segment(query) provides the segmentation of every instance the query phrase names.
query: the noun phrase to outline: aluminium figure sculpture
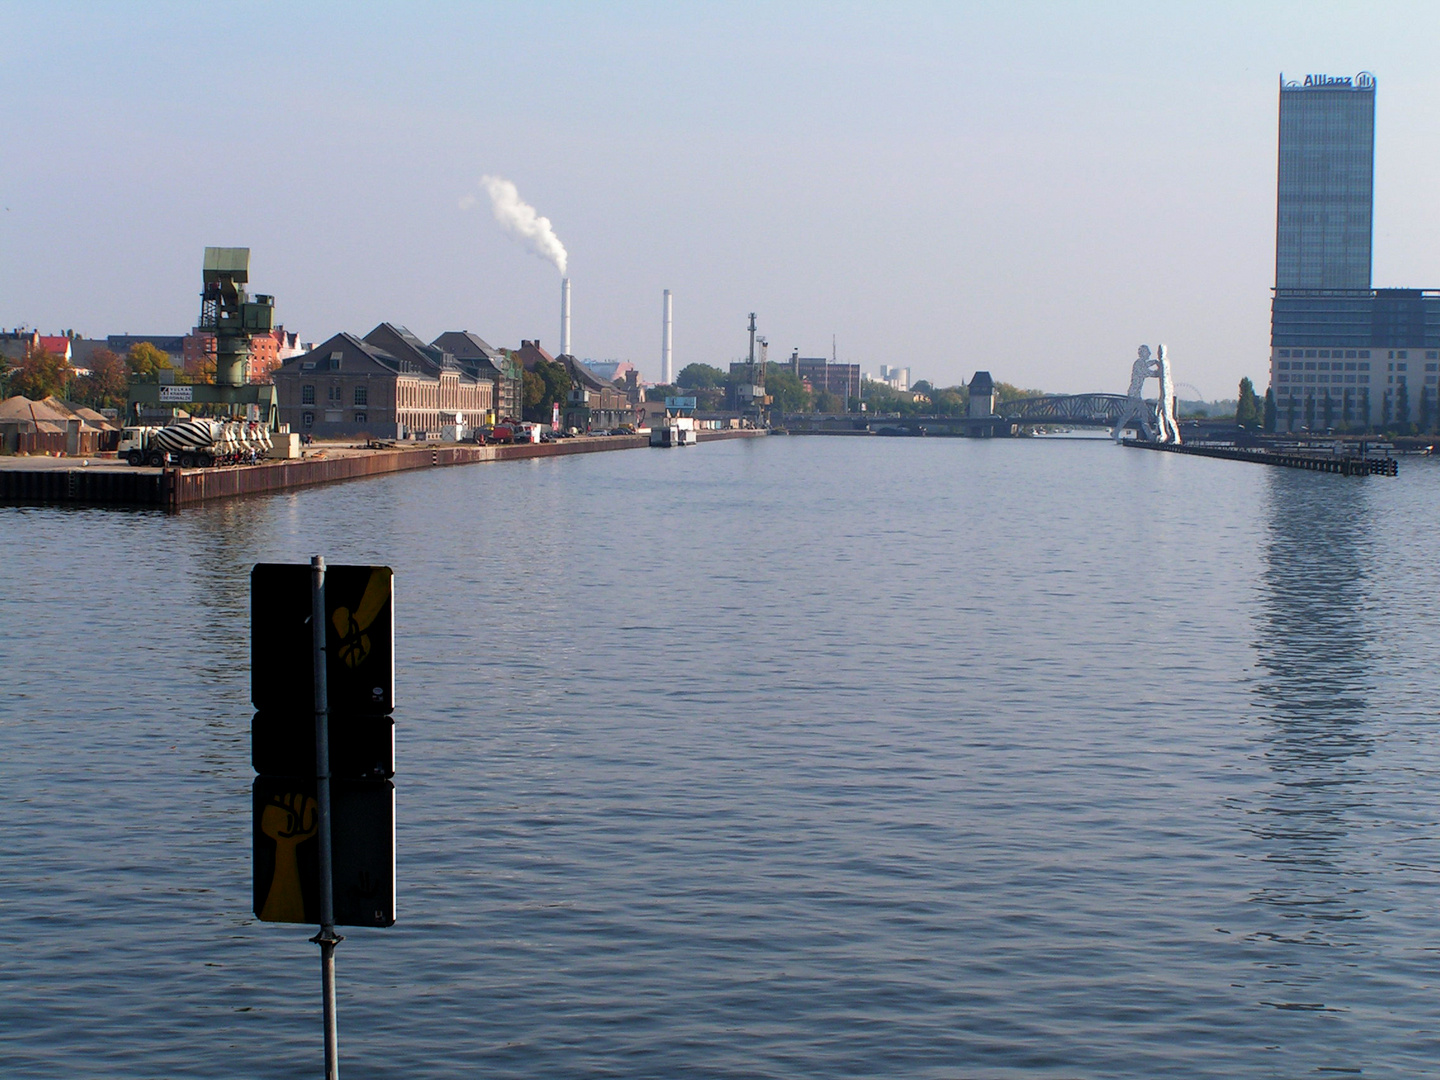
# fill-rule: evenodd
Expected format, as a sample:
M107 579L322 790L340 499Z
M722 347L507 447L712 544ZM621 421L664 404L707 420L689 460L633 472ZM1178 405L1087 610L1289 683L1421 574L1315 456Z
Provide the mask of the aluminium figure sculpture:
M1112 429L1112 438L1119 441L1126 426L1134 423L1142 440L1157 442L1180 442L1180 437L1173 410L1174 386L1166 348L1163 344L1158 347L1158 356L1153 356L1147 344L1139 346L1136 359L1133 363L1126 410ZM1159 400L1153 407L1144 398L1145 382L1153 376L1161 383Z

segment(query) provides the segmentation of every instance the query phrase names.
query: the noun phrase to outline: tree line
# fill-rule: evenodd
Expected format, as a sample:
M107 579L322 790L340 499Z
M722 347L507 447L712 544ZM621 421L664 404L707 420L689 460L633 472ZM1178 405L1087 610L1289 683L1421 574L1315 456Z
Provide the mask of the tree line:
M28 345L24 356L16 365L0 356L0 397L19 395L36 401L53 396L95 409L122 408L127 404L130 381L135 378L153 378L156 372L174 368L168 355L148 341L132 345L124 358L108 348L98 348L91 354L88 373L81 375L61 356L36 343Z
M936 387L926 380L917 381L909 392L898 391L884 383L866 380L862 383L860 395L848 399L827 390L808 387L786 364L771 362L766 364L765 389L773 397L775 410L785 414L857 412L864 401L868 412L880 414L962 416L968 411L969 391L967 386ZM730 374L712 365L692 362L679 372L674 384L652 387L647 396L652 400L681 395L694 396L701 411L723 410L743 376ZM1004 382L995 384L997 400L1002 402L1042 394L1037 390L1028 390Z
M1381 420L1377 426L1371 423L1368 393L1347 406L1343 398L1329 395L1307 396L1300 404L1291 396L1282 410L1278 405L1273 389L1268 387L1263 399L1256 393L1252 380L1245 376L1239 383L1235 422L1237 426L1275 432L1283 416L1288 430L1308 429L1314 431L1334 430L1339 433L1374 431L1391 435L1435 434L1440 427L1440 412L1435 409L1431 395L1422 394L1418 408L1412 407L1407 383L1398 383L1393 396L1382 398Z

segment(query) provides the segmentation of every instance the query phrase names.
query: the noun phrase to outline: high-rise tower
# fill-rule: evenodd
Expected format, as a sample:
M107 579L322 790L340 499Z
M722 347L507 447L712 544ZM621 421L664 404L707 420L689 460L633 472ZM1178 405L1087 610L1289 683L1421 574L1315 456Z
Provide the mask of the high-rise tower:
M1280 85L1276 265L1275 287L1279 289L1370 290L1371 284L1374 142L1376 82L1367 72L1351 78L1314 75Z
M1277 188L1276 273L1272 312L1270 383L1275 402L1276 430L1340 431L1417 425L1429 431L1440 418L1440 290L1372 287L1373 186L1376 79L1366 71L1354 76L1310 75L1280 84Z

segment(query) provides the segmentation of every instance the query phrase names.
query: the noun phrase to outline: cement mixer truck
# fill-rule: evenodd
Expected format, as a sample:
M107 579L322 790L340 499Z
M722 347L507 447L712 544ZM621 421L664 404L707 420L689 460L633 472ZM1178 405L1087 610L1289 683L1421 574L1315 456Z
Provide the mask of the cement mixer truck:
M191 419L163 427L128 427L123 430L117 456L135 466L163 467L171 464L189 468L257 463L273 445L265 425L253 422L225 422L209 419Z

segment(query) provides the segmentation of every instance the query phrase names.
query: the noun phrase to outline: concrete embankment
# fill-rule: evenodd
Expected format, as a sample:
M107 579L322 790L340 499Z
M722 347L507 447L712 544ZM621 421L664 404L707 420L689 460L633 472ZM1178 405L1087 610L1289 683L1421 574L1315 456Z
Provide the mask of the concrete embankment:
M648 447L648 435L572 438L543 444L491 445L446 444L367 451L348 447L319 450L300 460L269 462L254 466L202 469L138 469L110 460L85 467L61 458L31 463L13 458L0 464L0 503L148 506L173 510L211 500L252 494L276 492L319 484L433 467L551 457ZM703 442L765 435L761 430L701 432Z

